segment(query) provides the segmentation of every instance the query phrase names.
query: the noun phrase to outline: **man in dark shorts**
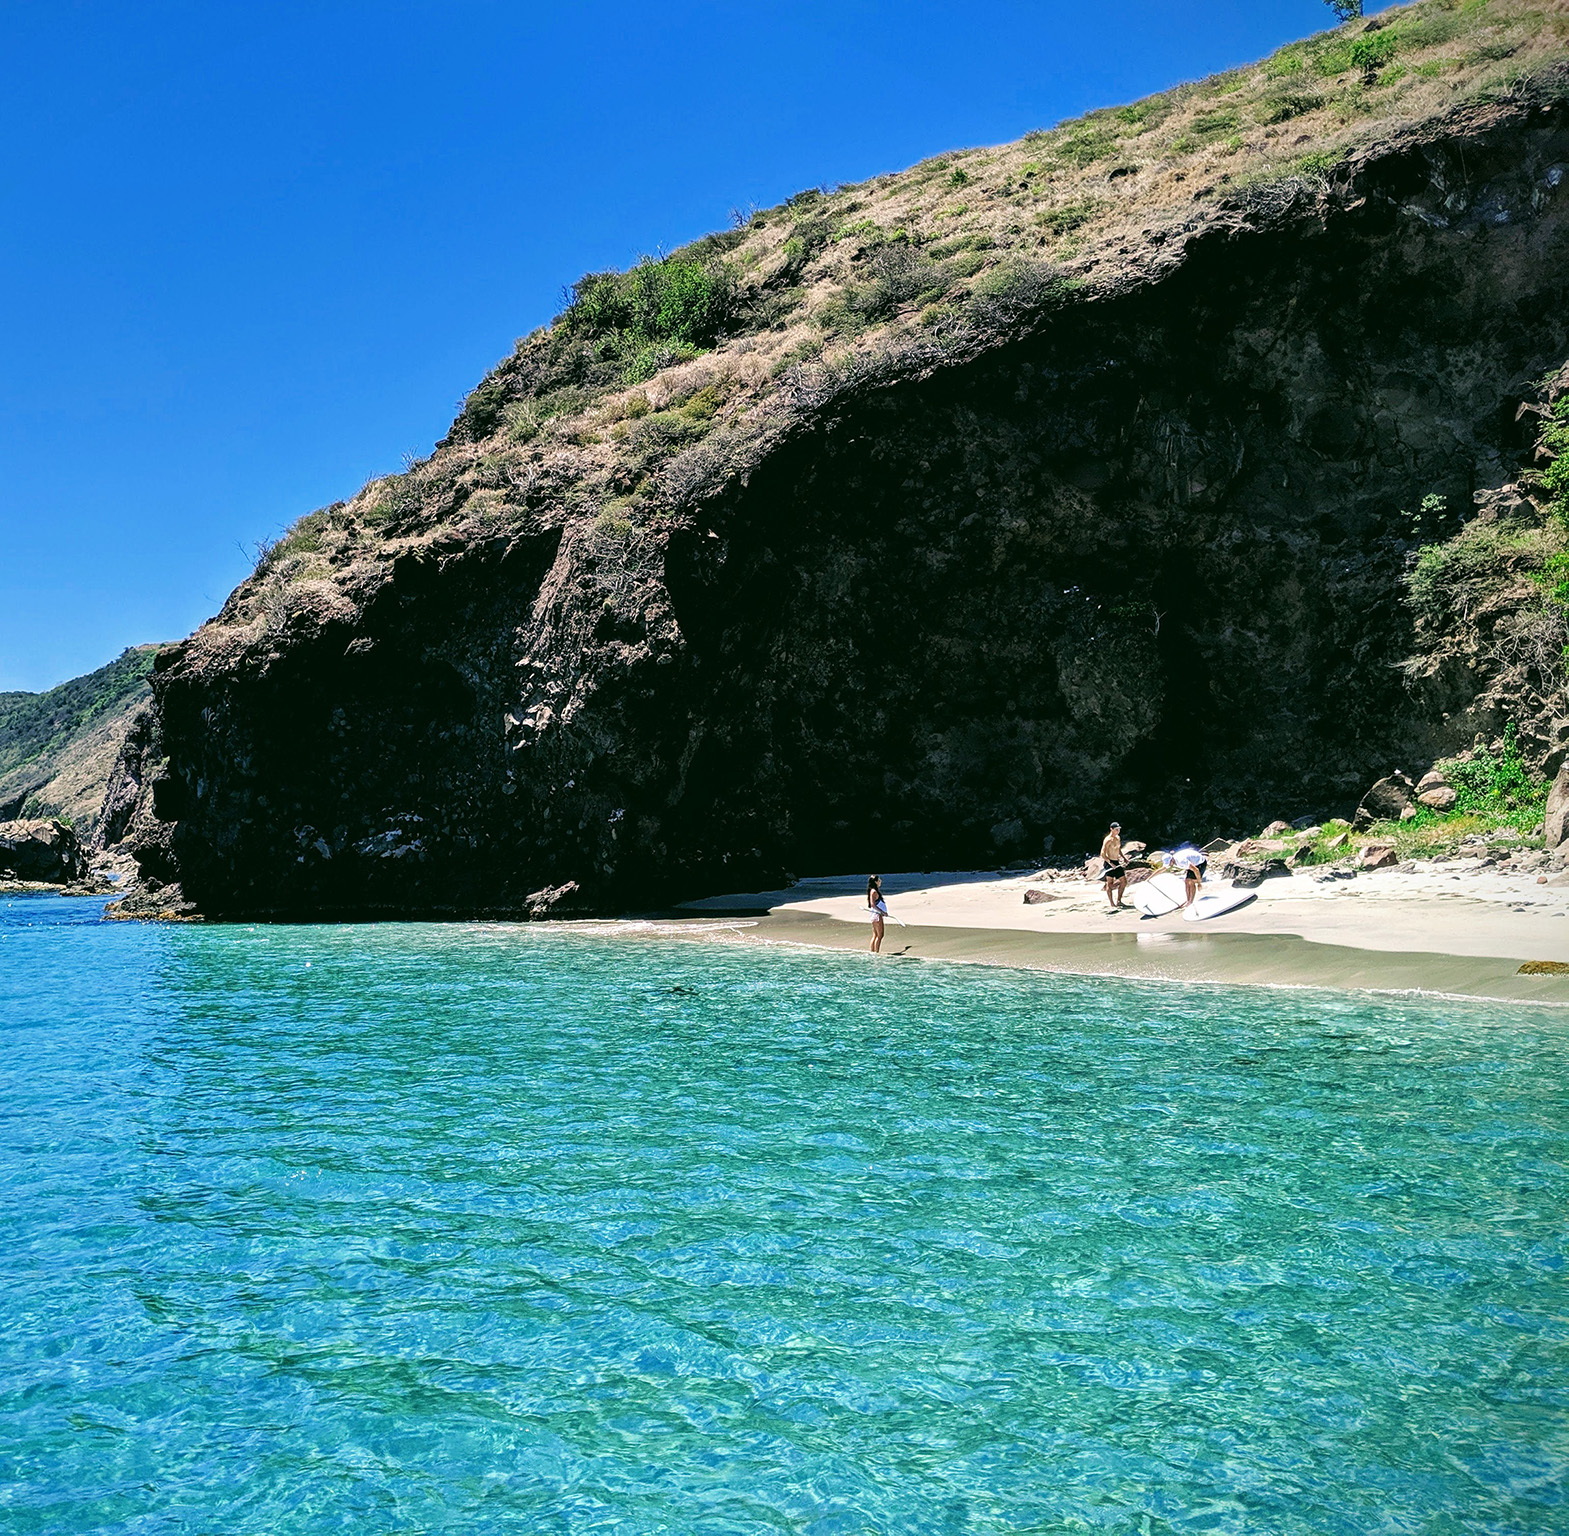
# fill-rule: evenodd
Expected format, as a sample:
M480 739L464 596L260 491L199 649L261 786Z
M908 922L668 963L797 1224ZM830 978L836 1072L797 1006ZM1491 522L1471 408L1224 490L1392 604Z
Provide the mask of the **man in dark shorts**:
M1100 856L1103 861L1103 878L1110 912L1126 909L1122 899L1127 884L1128 866L1122 848L1119 823L1113 821L1101 847Z

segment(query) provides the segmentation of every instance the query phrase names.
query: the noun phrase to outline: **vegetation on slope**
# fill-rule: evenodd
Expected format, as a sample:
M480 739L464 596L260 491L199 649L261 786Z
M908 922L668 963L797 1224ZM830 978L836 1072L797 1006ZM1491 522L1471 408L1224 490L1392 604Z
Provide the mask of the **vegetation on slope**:
M1015 318L1061 302L1073 294L1140 280L1220 205L1267 208L1317 194L1348 156L1467 104L1510 95L1567 51L1569 14L1535 0L1423 0L1292 44L1262 62L1029 134L1017 143L954 152L858 185L804 191L776 207L736 215L736 227L632 267L579 279L561 315L517 344L471 393L434 456L303 519L263 555L256 582L226 618L277 629L313 582L328 599L335 572L391 538L449 525L471 537L504 530L547 507L650 526L743 444L763 441L783 415L903 360L920 367L967 356Z
M92 778L94 769L76 761L83 756L84 740L97 729L126 719L149 694L148 677L158 645L131 647L103 668L40 693L18 692L0 693L0 806L10 814L74 816L61 799L39 792L68 767L86 766ZM96 799L100 801L118 743L117 737L95 753L88 750L100 770ZM92 799L91 785L84 785L88 801ZM85 802L76 806L77 815L85 808ZM97 814L95 804L87 814Z
M1419 546L1412 555L1407 584L1416 645L1407 669L1415 679L1438 675L1446 661L1457 659L1487 683L1483 700L1502 701L1544 701L1559 694L1569 679L1569 423L1569 371L1542 380L1532 473L1518 486L1483 496L1480 514L1464 518L1433 494L1426 497L1411 520Z

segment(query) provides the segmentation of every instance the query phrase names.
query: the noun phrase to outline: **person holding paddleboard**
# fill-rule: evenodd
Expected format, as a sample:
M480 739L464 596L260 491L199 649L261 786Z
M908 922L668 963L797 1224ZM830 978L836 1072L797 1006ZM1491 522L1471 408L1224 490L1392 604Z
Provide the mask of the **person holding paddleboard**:
M1103 864L1103 877L1110 913L1126 909L1122 899L1127 887L1128 867L1122 848L1120 833L1120 823L1114 821L1102 843L1100 854Z
M1183 907L1191 907L1202 884L1204 872L1207 866L1207 855L1190 843L1177 849L1170 857L1171 866L1184 874L1186 898Z
M888 915L888 910L881 891L880 875L871 875L868 880L867 897L867 906L871 923L871 933L870 952L879 954L885 931L885 920Z

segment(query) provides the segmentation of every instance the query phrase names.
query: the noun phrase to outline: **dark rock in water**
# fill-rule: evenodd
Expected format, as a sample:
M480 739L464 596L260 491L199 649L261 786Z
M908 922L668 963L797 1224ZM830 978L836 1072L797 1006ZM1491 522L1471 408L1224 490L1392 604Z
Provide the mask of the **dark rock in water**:
M87 859L74 831L63 822L52 820L28 820L0 822L0 877L23 881L68 885L87 876Z
M1406 810L1412 807L1416 788L1408 777L1398 771L1375 782L1364 796L1357 809L1353 824L1359 830L1364 830L1378 820L1399 821Z
M1032 888L1025 891L1023 898L1023 905L1035 905L1065 899L1056 895Z
M1550 789L1543 821L1543 835L1545 846L1551 849L1560 847L1569 839L1569 763L1559 769Z
M162 884L156 881L148 881L118 901L109 903L104 912L105 919L146 921L187 922L199 920L200 915L194 903L187 899L179 884Z

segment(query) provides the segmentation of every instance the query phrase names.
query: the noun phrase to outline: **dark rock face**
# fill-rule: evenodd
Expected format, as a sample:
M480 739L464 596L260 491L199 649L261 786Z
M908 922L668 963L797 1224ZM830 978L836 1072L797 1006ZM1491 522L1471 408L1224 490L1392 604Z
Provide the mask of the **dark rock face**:
M0 877L23 881L68 885L87 876L87 859L73 830L62 822L52 820L0 821Z
M1540 191L1569 146L1561 108L1372 159L1344 198L1271 228L1217 227L1161 283L1063 307L1031 334L966 364L844 398L719 491L654 528L625 531L576 513L505 537L410 549L334 607L303 611L260 640L214 640L166 653L154 680L159 725L122 781L145 866L213 915L526 912L541 891L575 882L590 909L636 907L699 890L755 888L783 871L972 864L1097 831L1111 813L1161 832L1256 824L1282 804L1346 805L1382 764L1449 746L1397 667L1411 639L1401 582L1409 549L1399 511L1431 489L1464 506L1526 447L1513 414L1522 389L1569 354L1569 253L1563 197ZM1435 213L1435 191L1462 183L1512 215L1492 222Z

